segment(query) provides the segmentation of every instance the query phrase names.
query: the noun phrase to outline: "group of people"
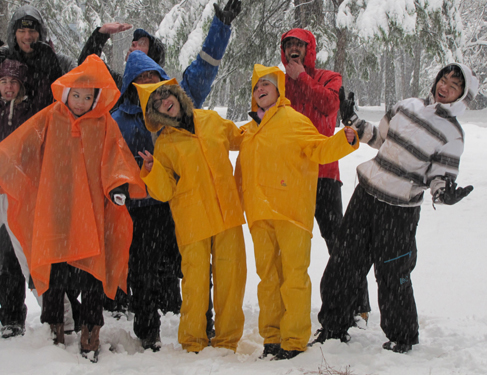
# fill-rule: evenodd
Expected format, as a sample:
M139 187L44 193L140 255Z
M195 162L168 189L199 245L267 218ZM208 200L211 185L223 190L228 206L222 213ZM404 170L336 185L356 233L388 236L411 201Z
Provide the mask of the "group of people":
M252 76L251 121L240 127L210 110L201 109L216 75L230 37L230 25L242 8L240 0L230 0L222 10L215 3L215 15L200 53L185 71L180 84L164 72L165 45L144 30L136 29L122 78L110 70L98 55L111 34L129 29L132 25L111 23L96 29L83 49L76 68L66 57L55 53L38 10L27 5L17 9L9 25L8 46L0 49L1 136L0 149L1 228L0 269L0 319L4 339L25 332L25 280L30 281L42 305L41 321L50 325L55 344L63 344L66 329L65 300L70 302L76 330L80 330L80 353L97 362L105 297L120 302L128 293L134 317L134 331L143 348L157 351L161 347L159 310L181 313L178 338L184 350L197 353L209 345L236 351L244 326L243 302L247 273L243 228L245 214L252 238L258 276L259 332L265 341L261 358L290 359L305 351L308 345L334 339L349 342L348 329L354 325L356 315L368 316L369 309L366 276L373 263L378 284L381 325L389 341L382 347L397 352L408 352L418 341L418 321L410 275L416 263L415 233L424 191L430 187L435 203L455 204L474 188L457 188L455 183L465 135L456 118L475 96L479 82L468 67L454 62L440 71L426 100L411 98L399 102L377 127L356 117L353 92L346 97L340 73L315 68L316 42L312 32L295 28L281 35L281 57L285 70L256 64ZM331 254L320 284L322 300L317 337L311 344L311 283L308 273L313 225L315 217ZM362 141L379 150L375 158L357 167L359 183L343 216L338 160L356 150ZM230 151L239 151L235 172L229 158ZM338 110L345 127L335 134Z

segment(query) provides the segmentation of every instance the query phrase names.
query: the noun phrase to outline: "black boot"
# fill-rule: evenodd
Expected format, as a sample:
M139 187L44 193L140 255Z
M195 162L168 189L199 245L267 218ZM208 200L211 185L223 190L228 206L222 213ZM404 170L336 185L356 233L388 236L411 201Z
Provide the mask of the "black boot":
M264 344L264 348L263 352L259 358L259 359L263 359L269 355L275 356L279 351L281 348L280 344L276 343L270 343L268 344Z
M383 349L390 350L396 353L406 353L413 349L411 344L409 344L401 343L388 341L382 345Z
M285 350L281 348L279 351L271 360L280 360L289 359L293 358L302 353L303 353L303 351L293 350Z
M346 343L350 341L351 337L350 336L347 332L336 332L330 331L324 328L320 328L315 334L316 338L310 343L307 345L310 347L317 343L319 343L323 344L326 340L333 339L338 339L342 342Z

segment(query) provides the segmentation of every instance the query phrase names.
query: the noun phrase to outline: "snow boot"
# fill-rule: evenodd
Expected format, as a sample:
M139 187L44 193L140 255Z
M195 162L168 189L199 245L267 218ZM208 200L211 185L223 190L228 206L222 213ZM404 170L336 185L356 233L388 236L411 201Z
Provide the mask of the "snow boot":
M276 356L279 351L281 348L281 347L279 343L270 343L268 344L264 344L264 348L263 352L259 358L259 359L263 359L269 355Z
M65 344L64 331L64 323L57 323L55 324L50 324L51 334L52 332L53 338L53 343L56 345L61 344Z
M389 341L387 342L382 345L383 349L390 350L396 353L406 353L413 349L411 344L400 343L396 342Z
M348 343L351 339L350 335L346 332L335 332L328 330L324 328L320 328L315 334L316 338L312 342L308 344L308 347L310 347L317 343L323 344L326 340L333 339L338 339L342 342L344 343Z
M281 348L278 352L271 360L278 360L291 359L302 353L303 353L303 351L293 350L285 350Z
M162 346L161 339L159 334L158 332L154 334L149 334L145 339L141 339L141 344L144 349L144 350L149 349L150 349L154 352L158 352Z
M99 335L101 326L94 326L90 332L88 325L82 325L81 329L80 348L81 355L85 358L89 359L91 362L95 363L98 361L98 357L100 349L100 342Z
M20 324L9 324L11 325L6 325L2 327L0 333L1 333L1 337L5 339L17 336L24 335L25 331L25 326Z

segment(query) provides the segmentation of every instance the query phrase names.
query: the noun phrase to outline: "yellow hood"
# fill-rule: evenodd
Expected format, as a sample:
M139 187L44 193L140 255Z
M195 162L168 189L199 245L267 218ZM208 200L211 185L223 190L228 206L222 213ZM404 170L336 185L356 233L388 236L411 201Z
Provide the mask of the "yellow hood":
M156 83L146 84L139 84L133 83L137 90L144 118L144 121L146 118L146 110L150 95L159 87L163 85L178 85L177 79L173 78L172 79Z
M279 97L277 101L277 106L290 105L290 101L285 98L285 74L277 66L269 67L264 66L260 64L255 64L254 67L252 79L252 90L251 107L252 111L256 112L259 108L253 96L254 88L260 78L272 73L277 76L278 83L277 87L279 92Z

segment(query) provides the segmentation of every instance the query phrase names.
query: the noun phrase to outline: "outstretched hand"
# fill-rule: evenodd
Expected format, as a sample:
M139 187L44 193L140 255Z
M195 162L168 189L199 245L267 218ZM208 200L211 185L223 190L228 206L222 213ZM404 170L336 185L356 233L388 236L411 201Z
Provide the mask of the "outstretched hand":
M130 29L134 26L132 24L124 23L114 22L112 23L107 23L103 25L100 27L99 32L103 34L116 34Z
M241 0L228 0L228 2L225 6L223 10L215 3L213 5L215 9L215 13L216 17L220 19L225 25L230 25L233 20L237 17L241 10Z
M450 179L447 179L444 191L440 195L440 201L447 205L452 205L457 203L465 197L470 194L473 189L473 185L469 185L463 188L461 187L456 188L457 184Z
M139 151L138 153L140 157L144 160L144 166L149 173L152 169L154 160L153 156L149 151L145 150L144 153Z
M348 143L353 144L353 143L355 139L355 132L349 127L345 127L344 130L347 140Z
M354 97L354 93L349 91L348 99L345 98L345 91L343 86L341 86L339 92L340 108L340 112L342 123L346 126L352 125L352 121L350 121L352 117L356 116L354 109L355 104Z

